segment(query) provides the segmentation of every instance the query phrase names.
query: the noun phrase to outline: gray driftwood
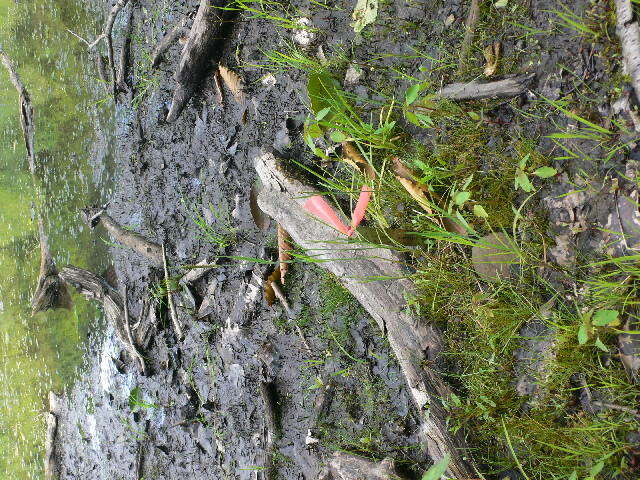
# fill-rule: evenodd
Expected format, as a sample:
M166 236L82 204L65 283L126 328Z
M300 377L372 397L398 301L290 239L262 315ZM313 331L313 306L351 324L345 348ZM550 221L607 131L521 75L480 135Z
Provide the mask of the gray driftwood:
M93 207L89 207L82 210L88 224L93 228L99 223L103 225L115 241L124 245L139 253L147 258L158 267L163 266L161 245L148 239L142 235L124 228L111 217L102 209Z
M178 67L174 76L177 84L166 120L171 123L176 120L205 76L212 71L221 55L225 39L236 14L237 10L225 10L221 8L227 6L228 0L202 0L190 31L188 40L184 48Z
M125 315L124 303L122 296L108 284L105 280L89 271L73 266L66 266L60 272L60 277L66 282L77 289L78 292L89 299L95 299L102 303L104 312L107 319L114 327L118 338L130 355L139 362L142 372L146 372L144 359L138 350L135 344L130 340L131 336L128 325L128 310Z
M37 210L38 228L41 257L40 271L36 290L32 299L32 314L50 309L71 307L71 298L64 284L58 276L58 272L50 250L48 238L44 230L44 223L41 211L41 201L37 197ZM35 129L33 117L33 109L29 94L21 80L13 64L7 54L0 49L0 59L7 70L11 81L18 93L20 106L20 120L27 152L29 168L37 195L39 195L38 183L36 178Z
M615 0L616 16L616 33L620 40L624 65L626 72L631 78L631 82L637 97L640 97L640 24L634 16L634 14L631 0Z
M352 455L342 452L335 452L331 458L328 465L327 471L321 479L344 480L360 480L364 479L371 480L402 480L403 478L396 472L394 460L390 458L386 458L381 461L377 462L364 458Z
M459 101L466 100L476 100L492 98L504 98L515 97L524 93L533 79L535 78L535 74L524 74L508 77L503 79L490 82L482 82L474 81L465 83L463 82L451 84L443 87L436 95L436 97Z
M456 436L450 433L446 423L447 414L439 398L447 398L451 393L436 371L430 367L437 360L442 348L442 336L438 328L424 319L416 318L409 310L406 297L413 289L413 283L406 278L399 262L390 250L381 248L371 249L355 243L347 243L345 236L309 214L303 207L307 197L318 192L314 188L297 179L283 168L282 163L268 152L255 159L255 165L264 187L258 198L259 207L284 227L296 243L304 248L319 261L319 265L333 273L367 310L387 336L405 377L414 403L424 420L421 429L421 435L430 456L437 462L449 453L451 457L448 474L455 478L470 478L474 476L474 471L468 459L464 457L465 445L461 431ZM389 280L372 280L385 278Z

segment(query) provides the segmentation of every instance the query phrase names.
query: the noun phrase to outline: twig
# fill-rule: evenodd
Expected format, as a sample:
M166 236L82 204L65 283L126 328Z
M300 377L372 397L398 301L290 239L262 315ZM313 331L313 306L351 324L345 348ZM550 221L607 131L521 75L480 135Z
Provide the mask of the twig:
M637 410L619 405L603 402L595 401L591 403L597 407L620 411L631 414L640 419L640 412Z
M75 37L82 41L83 42L84 42L90 49L92 44L84 38L71 30L67 28L66 30Z
M157 45L152 54L152 68L157 68L162 61L164 54L179 37L189 32L189 31L185 26L187 17L185 16L180 23L174 26L160 41Z
M177 336L180 341L183 337L183 332L178 318L169 283L169 274L167 261L165 244L163 242L162 247L162 258L164 270L166 287L167 289L167 296L169 307L171 317L175 332Z
M128 305L128 290L126 284L123 287L124 292L123 293L124 326L125 331L129 342L131 346L131 352L136 358L140 364L142 371L143 375L146 375L146 365L143 357L138 350L136 346L131 332L129 316Z

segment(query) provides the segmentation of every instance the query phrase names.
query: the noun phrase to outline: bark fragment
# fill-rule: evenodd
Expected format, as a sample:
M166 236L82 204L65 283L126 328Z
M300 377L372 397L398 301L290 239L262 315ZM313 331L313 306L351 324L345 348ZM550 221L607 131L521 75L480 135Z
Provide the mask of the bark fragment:
M328 465L328 475L323 478L330 478L334 480L359 480L363 479L374 480L402 480L403 478L396 472L395 463L392 458L386 458L381 461L377 462L364 458L342 452L335 452Z
M633 8L631 0L615 0L616 16L616 32L621 42L622 54L626 73L631 77L631 82L637 97L640 97L640 26L638 22L634 17Z
M535 74L524 74L507 77L503 79L484 83L476 81L465 83L463 82L451 84L444 87L436 94L436 98L441 98L460 101L465 100L477 100L491 98L506 98L518 96L526 92L528 86L535 77Z

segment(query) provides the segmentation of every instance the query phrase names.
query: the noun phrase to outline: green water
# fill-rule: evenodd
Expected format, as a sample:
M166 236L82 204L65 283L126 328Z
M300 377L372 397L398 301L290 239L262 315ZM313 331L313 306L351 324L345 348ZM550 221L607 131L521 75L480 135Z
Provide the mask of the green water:
M60 392L71 385L82 363L85 344L90 331L98 326L100 314L95 306L74 294L74 308L70 311L43 312L31 317L30 301L36 285L39 266L39 251L36 222L33 215L34 183L29 173L19 120L17 95L4 69L0 67L0 479L42 479L44 421L48 390ZM101 273L107 264L106 245L82 225L78 212L80 207L103 199L109 183L108 172L96 177L89 163L90 156L95 155L95 126L99 118L110 119L104 91L96 80L95 67L82 44L67 32L67 28L88 38L94 37L101 27L100 15L88 10L87 2L66 0L0 0L0 44L13 60L32 99L36 120L37 182L43 195L45 226L58 267L70 263Z

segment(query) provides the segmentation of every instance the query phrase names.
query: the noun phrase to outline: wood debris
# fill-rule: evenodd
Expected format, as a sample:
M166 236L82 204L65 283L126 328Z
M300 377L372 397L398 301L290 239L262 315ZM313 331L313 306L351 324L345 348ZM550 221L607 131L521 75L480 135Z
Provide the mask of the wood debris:
M484 76L489 77L495 75L498 69L502 51L502 46L501 42L496 42L486 46L483 51L486 63L484 70Z
M282 226L278 224L277 229L278 247L280 278L282 285L286 284L285 283L285 276L289 269L289 263L292 257L289 252L290 252L292 248L290 242L290 238L287 232Z

